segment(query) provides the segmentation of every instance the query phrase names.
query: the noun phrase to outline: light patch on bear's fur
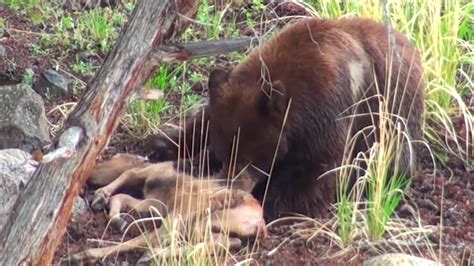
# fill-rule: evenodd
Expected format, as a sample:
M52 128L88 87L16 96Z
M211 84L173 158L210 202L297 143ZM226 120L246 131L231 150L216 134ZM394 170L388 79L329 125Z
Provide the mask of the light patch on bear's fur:
M363 87L365 83L364 79L365 73L365 67L362 61L352 61L348 63L348 64L351 80L351 89L353 100L356 101L361 97L362 90L364 89Z

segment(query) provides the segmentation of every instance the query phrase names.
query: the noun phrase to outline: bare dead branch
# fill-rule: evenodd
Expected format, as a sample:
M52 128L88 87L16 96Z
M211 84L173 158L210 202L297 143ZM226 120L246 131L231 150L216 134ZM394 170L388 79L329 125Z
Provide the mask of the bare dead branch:
M179 62L196 58L205 57L237 51L245 50L252 47L253 38L239 38L241 39L225 40L207 41L191 43L162 45L156 54L154 59L158 62Z

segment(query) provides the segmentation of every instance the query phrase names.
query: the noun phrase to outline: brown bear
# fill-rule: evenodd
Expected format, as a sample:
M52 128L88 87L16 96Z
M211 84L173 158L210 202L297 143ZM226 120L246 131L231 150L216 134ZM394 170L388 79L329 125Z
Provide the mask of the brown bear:
M360 137L351 152L346 150L348 140L357 133L378 124L380 102L384 102L393 113L391 120L405 131L412 140L421 140L421 126L423 111L424 85L420 55L407 38L395 30L389 35L384 25L371 20L362 18L332 20L312 18L305 18L285 26L281 31L250 53L246 60L230 71L214 70L210 75L208 84L210 97L209 105L197 116L189 119L181 132L177 131L166 137L153 135L148 146L157 152L149 158L158 160L175 159L179 152L175 145L170 145L169 139L181 144L181 156L197 154L202 150L202 139L207 135L210 154L218 163L214 167L222 167L222 173L233 178L239 174L245 178L244 187L261 200L265 197L264 208L266 218L271 220L286 212L297 213L314 217L324 216L336 198L336 179L334 174L321 175L329 170L341 165L345 156L355 156L380 140L379 130L372 134L366 132L365 137ZM414 158L412 150L406 142L392 172L408 175L412 174Z

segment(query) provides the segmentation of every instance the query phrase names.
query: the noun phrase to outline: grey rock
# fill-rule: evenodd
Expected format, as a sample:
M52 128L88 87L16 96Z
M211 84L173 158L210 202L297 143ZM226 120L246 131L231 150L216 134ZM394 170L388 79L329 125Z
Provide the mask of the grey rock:
M7 220L7 219L18 197L26 185L30 180L32 176L39 164L32 157L29 153L19 149L5 149L0 151L0 233ZM88 208L86 202L82 197L77 196L73 204L73 208L71 216L72 221L76 221L79 217L88 213Z
M6 50L5 45L4 47L1 43L0 45L0 59L2 59L6 57Z
M72 84L72 80L67 78L55 71L51 69L45 71L39 80L34 87L35 91L47 98L60 98L65 97L70 95L71 93L70 85Z
M0 169L2 169L1 173L4 175L10 175L17 176L16 185L19 186L26 185L30 178L29 176L35 171L39 163L37 161L33 160L31 155L27 152L19 149L4 149L0 151Z
M380 255L372 258L368 260L363 263L364 266L434 266L441 265L434 261L422 258L411 255L400 253L387 253L389 254Z
M47 121L44 108L44 103L41 97L26 84L18 84L9 86L0 86L0 149L17 148L30 152L43 147L51 142L47 127Z
M0 151L0 232L5 224L9 214L19 194L26 185L29 180L36 169L38 163L32 159L30 154L20 149L5 149Z
M71 219L73 222L77 221L78 218L88 213L88 207L86 201L82 197L78 196L74 201L71 215Z

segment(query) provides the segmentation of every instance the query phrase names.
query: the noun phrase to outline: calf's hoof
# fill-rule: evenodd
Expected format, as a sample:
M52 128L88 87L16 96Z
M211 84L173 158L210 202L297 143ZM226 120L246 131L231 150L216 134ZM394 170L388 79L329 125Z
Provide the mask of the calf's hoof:
M122 233L124 232L128 225L128 222L124 219L121 217L114 217L111 221L112 225Z
M94 196L93 200L91 204L91 208L96 211L99 211L105 209L108 205L108 198L105 193L101 191L97 191Z

